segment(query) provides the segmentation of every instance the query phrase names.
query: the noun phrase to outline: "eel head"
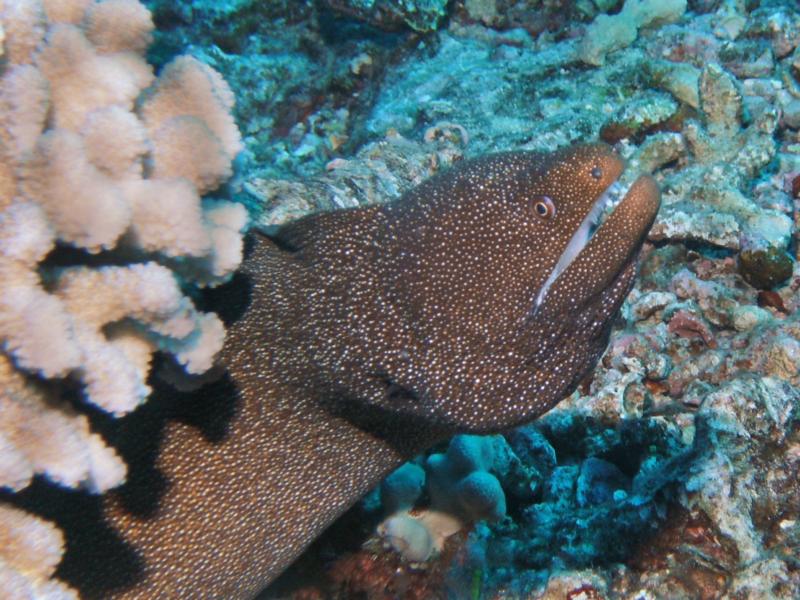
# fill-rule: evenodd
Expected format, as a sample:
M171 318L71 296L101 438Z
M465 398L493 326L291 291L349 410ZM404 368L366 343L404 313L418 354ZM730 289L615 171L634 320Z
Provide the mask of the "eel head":
M339 392L361 406L413 417L446 431L494 431L534 419L570 393L593 368L605 348L612 323L634 280L636 259L659 207L659 190L650 176L641 176L620 200L614 188L624 165L608 146L597 144L570 147L552 154L521 152L497 154L468 161L421 184L400 199L383 207L328 213L326 228L325 260L315 265L329 300L316 318L315 340L330 340L313 347L311 359ZM292 230L296 239L303 226Z
M314 214L280 228L271 239L256 234L238 280L215 291L217 306L229 316L228 336L219 360L225 376L200 388L190 403L171 392L149 402L136 427L127 426L130 472L127 488L104 498L104 519L98 528L96 505L62 512L82 522L71 526L85 540L68 563L87 598L171 598L193 593L222 598L249 598L281 572L325 527L391 469L453 431L495 431L536 418L572 391L596 363L606 345L612 321L632 284L638 253L659 206L659 191L650 177L640 177L601 225L612 186L622 170L622 162L605 145L571 147L550 155L510 152L468 161L433 178L388 205ZM160 440L156 454L150 440Z

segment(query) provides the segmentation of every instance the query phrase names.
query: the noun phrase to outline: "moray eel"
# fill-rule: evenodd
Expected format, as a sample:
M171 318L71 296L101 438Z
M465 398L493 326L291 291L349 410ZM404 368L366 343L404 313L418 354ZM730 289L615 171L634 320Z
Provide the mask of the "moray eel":
M607 345L611 325L634 280L637 256L659 207L659 191L651 177L641 176L600 226L611 188L624 166L607 146L586 144L547 155L521 152L498 154L467 161L427 181L390 204L312 215L285 226L270 237L256 233L240 277L250 290L241 317L230 323L221 361L229 387L195 409L228 403L230 410L212 436L188 419L168 421L154 460L160 484L149 510L135 510L124 490L107 496L102 509L107 525L129 551L128 562L115 564L98 555L81 563L91 572L84 578L66 577L90 598L251 598L272 581L337 517L403 461L456 432L497 432L535 419L573 391L594 366ZM106 582L133 564L136 575L110 588ZM233 291L220 304L238 302Z

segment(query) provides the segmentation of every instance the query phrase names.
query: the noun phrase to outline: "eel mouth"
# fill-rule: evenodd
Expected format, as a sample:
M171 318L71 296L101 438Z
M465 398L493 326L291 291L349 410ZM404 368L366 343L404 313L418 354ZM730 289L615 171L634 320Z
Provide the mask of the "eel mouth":
M654 180L649 175L643 175L630 185L624 186L616 180L598 197L570 239L560 257L537 294L532 311L534 317L548 297L563 278L564 273L587 268L592 272L592 259L598 265L610 266L614 270L604 269L615 276L626 264L641 245L655 218L660 202L660 193ZM604 281L603 273L598 273Z

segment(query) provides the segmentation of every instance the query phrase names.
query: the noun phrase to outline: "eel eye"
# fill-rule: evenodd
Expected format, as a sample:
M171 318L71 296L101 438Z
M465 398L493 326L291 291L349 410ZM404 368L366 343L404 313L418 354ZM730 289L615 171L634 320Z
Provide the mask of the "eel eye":
M598 166L594 166L591 170L590 173L593 178L597 180L601 180L603 173L602 168Z
M545 220L552 218L555 214L556 210L555 204L553 203L552 199L547 196L537 196L533 204L533 207L538 217Z

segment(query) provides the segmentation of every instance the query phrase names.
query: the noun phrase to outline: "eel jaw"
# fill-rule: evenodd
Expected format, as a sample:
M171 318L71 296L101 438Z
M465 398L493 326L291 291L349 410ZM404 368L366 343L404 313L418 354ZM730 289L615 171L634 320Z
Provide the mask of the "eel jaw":
M596 200L572 236L549 275L537 294L532 312L532 317L537 313L551 286L557 279L569 266L586 246L596 231L607 219L620 203L630 187L624 188L615 180Z
M646 174L638 178L626 191L616 181L598 198L568 243L564 251L537 295L529 317L533 317L546 308L548 297L590 297L599 293L617 276L637 253L656 216L660 203L660 193L654 180Z

